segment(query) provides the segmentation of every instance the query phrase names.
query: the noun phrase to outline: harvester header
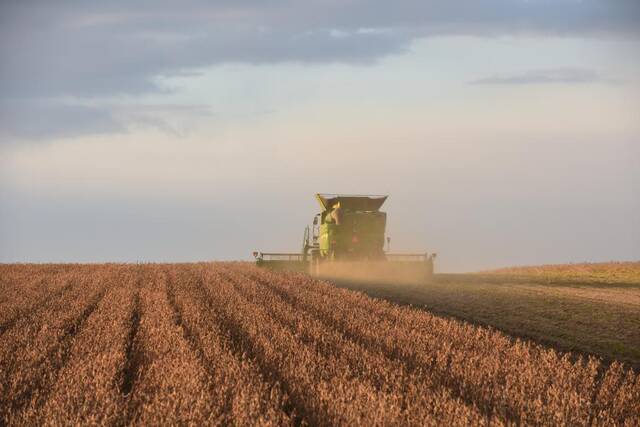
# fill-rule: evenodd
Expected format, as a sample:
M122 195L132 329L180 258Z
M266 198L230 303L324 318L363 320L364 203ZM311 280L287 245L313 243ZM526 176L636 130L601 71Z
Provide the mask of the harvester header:
M257 264L265 267L306 271L317 276L331 278L336 276L353 278L355 271L360 275L377 280L406 282L406 278L422 283L430 280L433 274L433 262L435 254L422 253L406 254L392 254L384 251L387 213L380 211L388 196L384 195L361 195L327 194L320 193L315 196L323 210L314 217L311 227L307 226L304 233L301 253L276 253L254 252ZM386 237L387 245L391 238Z

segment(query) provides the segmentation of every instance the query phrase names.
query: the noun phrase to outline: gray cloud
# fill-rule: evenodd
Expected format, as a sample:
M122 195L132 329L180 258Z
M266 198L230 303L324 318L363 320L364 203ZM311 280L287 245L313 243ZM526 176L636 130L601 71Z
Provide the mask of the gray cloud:
M39 140L47 138L70 137L87 134L96 134L121 132L125 130L122 124L116 119L111 110L103 107L93 107L69 104L53 101L30 100L25 102L0 102L0 142L9 143L21 139Z
M38 2L28 1L4 1L0 6L0 98L8 102L23 100L23 110L29 106L26 100L34 99L32 114L39 113L43 97L51 105L53 99L61 97L88 99L163 92L153 78L191 73L201 67L232 62L259 64L292 61L306 63L341 62L359 64L371 63L382 57L403 52L415 39L439 35L464 35L497 36L506 34L603 35L639 35L640 2L633 0L610 1L606 0L480 0L472 2L445 0L417 0L401 2L352 0L348 2L319 0L300 2L281 0L266 3L255 0L196 1L178 2L163 1L123 2ZM119 126L111 111L105 109L62 106L57 119L49 119L50 127L60 130L72 125L74 108L88 120L73 132L118 130ZM5 130L29 136L45 132L46 119L42 120L40 127L31 128L29 122L17 123L18 117L13 117L12 121L2 120ZM4 111L3 116L20 114Z
M118 121L128 128L133 127L149 127L159 129L163 131L177 136L184 135L193 127L194 121L200 118L209 117L214 115L209 106L203 105L176 105L166 104L162 105L128 104L122 104L120 105L111 105L110 108Z
M145 93L162 90L150 78L159 75L173 75L199 67L226 62L267 63L285 61L318 62L370 62L382 56L400 52L415 38L446 34L495 35L526 32L560 34L615 33L638 32L640 5L638 1L574 0L486 0L471 2L444 0L394 2L376 1L328 2L324 1L292 2L282 0L266 6L261 2L247 0L238 2L144 2L131 6L131 2L70 2L66 5L44 2L37 5L29 1L3 3L0 10L0 91L2 97L57 96L61 95L90 96Z
M127 132L131 127L155 128L171 134L180 135L187 133L195 119L214 115L209 107L204 105L157 105L100 103L96 105L87 105L65 101L29 99L25 101L0 102L0 143L10 143L27 139L33 141L73 137L85 135L121 133Z
M594 70L581 68L557 68L528 70L523 72L500 74L487 77L472 81L471 84L480 85L515 85L538 84L563 83L565 84L606 83L617 83L616 79L606 77Z

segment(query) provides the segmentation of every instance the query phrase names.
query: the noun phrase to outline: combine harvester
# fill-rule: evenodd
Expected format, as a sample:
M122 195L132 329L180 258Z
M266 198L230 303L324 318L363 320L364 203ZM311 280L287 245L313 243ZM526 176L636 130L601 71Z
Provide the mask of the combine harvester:
M428 283L433 278L433 265L436 254L421 253L395 254L389 253L390 238L386 237L387 251L384 250L386 221L386 213L379 210L389 196L324 194L317 194L316 197L323 210L315 216L311 227L307 226L304 233L301 253L281 253L253 252L257 265L278 270L291 270L307 272L315 277L338 280L378 283L418 284Z

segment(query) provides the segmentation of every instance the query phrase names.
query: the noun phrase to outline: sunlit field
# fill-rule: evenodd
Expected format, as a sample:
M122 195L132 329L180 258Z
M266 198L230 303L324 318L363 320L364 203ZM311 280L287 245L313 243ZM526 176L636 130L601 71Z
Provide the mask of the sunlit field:
M626 365L567 353L527 340L516 339L494 329L436 315L419 308L398 305L322 282L300 273L273 272L244 263L205 263L201 264L95 265L0 265L0 423L11 425L107 424L112 425L148 424L329 425L462 425L517 424L576 425L640 423L640 376Z
M609 262L607 263L588 263L560 264L536 266L528 266L505 268L483 272L487 274L522 277L523 276L557 282L562 281L587 282L598 283L627 283L640 285L640 262Z

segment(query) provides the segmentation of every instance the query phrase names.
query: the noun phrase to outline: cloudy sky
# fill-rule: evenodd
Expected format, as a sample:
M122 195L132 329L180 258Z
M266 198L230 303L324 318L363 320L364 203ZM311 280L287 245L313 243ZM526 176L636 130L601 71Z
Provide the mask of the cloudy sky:
M633 0L420 0L399 2L350 0L162 2L40 2L11 0L0 2L0 262L189 261L215 259L248 259L252 250L299 250L303 229L316 212L315 192L391 194L386 206L394 251L438 251L440 271L467 271L508 265L640 259L640 2Z

